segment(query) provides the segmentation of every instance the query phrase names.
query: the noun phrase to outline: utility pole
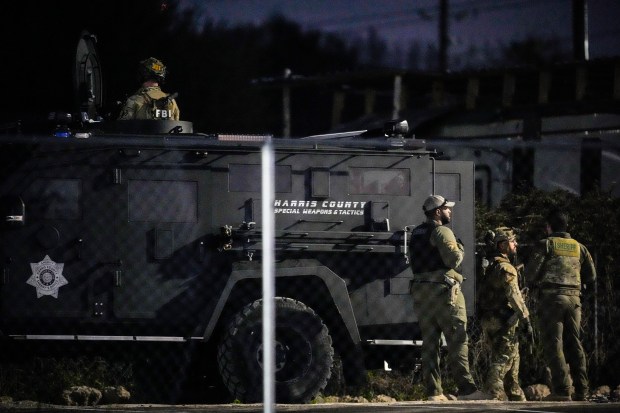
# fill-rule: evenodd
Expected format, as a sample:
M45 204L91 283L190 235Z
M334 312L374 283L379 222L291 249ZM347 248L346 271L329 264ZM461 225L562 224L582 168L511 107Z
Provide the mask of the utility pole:
M573 56L576 61L589 61L588 19L588 13L587 0L572 0L573 36Z
M440 0L439 32L439 71L443 73L447 71L448 52L449 40L448 32L449 28L448 19L448 0Z
M291 110L290 93L290 89L289 80L292 75L292 71L287 67L284 71L283 79L284 83L282 91L283 108L283 138L290 138L291 134Z

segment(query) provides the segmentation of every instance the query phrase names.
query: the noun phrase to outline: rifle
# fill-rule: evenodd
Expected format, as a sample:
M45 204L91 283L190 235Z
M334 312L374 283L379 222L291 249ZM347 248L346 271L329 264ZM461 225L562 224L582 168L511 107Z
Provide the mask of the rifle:
M533 350L535 345L535 336L533 328L531 322L528 318L522 321L524 322L520 325L524 330L524 334L527 342L528 354L533 354ZM513 313L507 321L508 326L511 327L515 325L519 320L517 313Z

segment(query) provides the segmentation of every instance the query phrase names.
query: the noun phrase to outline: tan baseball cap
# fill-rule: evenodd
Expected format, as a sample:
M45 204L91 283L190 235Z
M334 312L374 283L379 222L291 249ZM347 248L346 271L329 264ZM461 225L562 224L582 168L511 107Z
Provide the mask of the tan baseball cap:
M447 207L454 207L455 203L450 201L439 195L432 195L425 199L423 206L423 210L426 212L442 207L446 206Z

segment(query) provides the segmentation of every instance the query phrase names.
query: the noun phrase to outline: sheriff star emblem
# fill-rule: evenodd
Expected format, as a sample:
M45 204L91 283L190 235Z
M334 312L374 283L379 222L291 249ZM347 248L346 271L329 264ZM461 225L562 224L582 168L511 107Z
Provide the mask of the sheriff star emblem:
M53 262L47 254L44 259L37 263L30 263L32 274L26 282L36 288L37 298L39 298L44 295L50 295L58 299L58 288L69 283L62 274L62 272L65 264Z

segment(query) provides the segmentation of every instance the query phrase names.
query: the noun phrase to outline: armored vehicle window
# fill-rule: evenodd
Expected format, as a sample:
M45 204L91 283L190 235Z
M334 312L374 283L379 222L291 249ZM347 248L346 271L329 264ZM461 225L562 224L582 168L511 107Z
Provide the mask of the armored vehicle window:
M81 181L77 179L64 179L40 178L33 181L31 185L27 188L23 195L24 200L28 213L40 218L53 220L54 219L74 220L80 218L81 214L80 202L81 196Z
M229 192L261 192L261 165L229 164ZM288 193L292 192L292 177L291 166L287 165L276 165L275 170L275 192Z
M410 169L388 169L366 168L350 168L349 173L349 194L379 195L399 195L406 196L410 195Z
M189 181L162 181L140 180L129 180L128 185L128 213L129 221L188 222L197 222L198 188L197 182Z
M311 171L311 180L312 196L318 198L328 198L330 194L330 171L327 169L318 169L313 168Z
M460 201L461 199L461 175L454 173L436 173L435 177L436 193L441 193L447 199L451 200Z

